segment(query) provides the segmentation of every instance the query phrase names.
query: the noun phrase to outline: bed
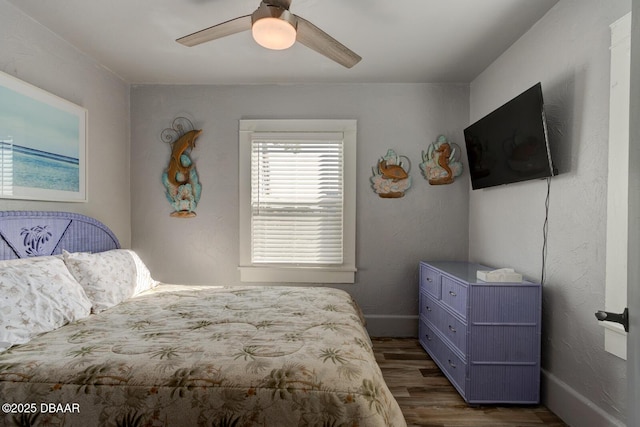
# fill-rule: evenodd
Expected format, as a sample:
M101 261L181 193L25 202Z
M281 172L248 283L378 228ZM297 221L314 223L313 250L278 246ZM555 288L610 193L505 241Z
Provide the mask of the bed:
M0 354L0 425L93 426L407 426L399 407L385 383L375 359L359 308L346 292L330 288L273 286L237 287L157 284L135 252L120 248L117 238L102 223L76 213L0 211L0 255L5 261L0 261L0 345L6 348Z

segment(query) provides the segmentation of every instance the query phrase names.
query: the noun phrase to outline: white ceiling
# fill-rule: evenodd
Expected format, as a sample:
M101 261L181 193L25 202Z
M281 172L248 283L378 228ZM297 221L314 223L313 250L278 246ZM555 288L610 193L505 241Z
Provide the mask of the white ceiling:
M248 31L193 47L186 47L174 42L177 38L224 21L252 13L259 4L259 0L7 0L129 83L192 84L227 84L357 82L470 82L546 13L559 0L292 0L290 11L310 21L364 58L352 69L345 68L298 43L287 51L269 51L256 44Z

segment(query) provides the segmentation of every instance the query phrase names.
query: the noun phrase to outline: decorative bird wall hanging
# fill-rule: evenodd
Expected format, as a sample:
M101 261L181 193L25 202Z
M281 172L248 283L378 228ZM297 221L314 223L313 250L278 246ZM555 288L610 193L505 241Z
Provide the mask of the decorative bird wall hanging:
M386 155L380 158L376 167L373 168L373 175L370 179L374 191L382 198L402 198L411 185L411 178L409 174L412 165L406 156L398 156L394 150L389 149Z

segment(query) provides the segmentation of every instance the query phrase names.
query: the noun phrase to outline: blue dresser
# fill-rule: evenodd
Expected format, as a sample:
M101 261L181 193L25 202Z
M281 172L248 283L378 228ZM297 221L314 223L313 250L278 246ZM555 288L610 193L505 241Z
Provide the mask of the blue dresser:
M543 290L540 284L524 281L520 283L485 282L476 279L478 270L493 270L489 267L465 262L420 262L419 305L419 341L468 404L508 403L513 404L539 404L540 376L541 295Z

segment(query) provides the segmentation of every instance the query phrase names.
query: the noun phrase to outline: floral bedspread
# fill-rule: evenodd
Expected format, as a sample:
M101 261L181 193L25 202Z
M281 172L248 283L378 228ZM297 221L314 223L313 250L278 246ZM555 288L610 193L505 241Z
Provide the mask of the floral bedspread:
M0 354L0 403L4 404L0 417L0 425L87 426L407 426L398 405L387 388L375 359L358 309L345 291L327 288L263 287L209 287L160 285L97 315L69 324Z

